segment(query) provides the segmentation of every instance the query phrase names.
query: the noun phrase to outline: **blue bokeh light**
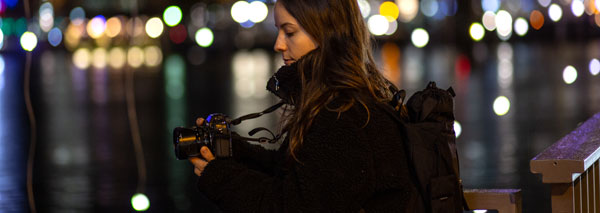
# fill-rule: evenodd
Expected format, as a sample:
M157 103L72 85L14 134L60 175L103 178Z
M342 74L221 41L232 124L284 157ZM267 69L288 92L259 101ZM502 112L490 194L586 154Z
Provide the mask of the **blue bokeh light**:
M63 38L63 37L62 33L59 28L55 27L56 28L51 29L48 34L48 40L51 45L55 47L59 45L61 42Z
M498 0L482 0L481 3L483 11L488 11L497 12L500 7L500 1Z

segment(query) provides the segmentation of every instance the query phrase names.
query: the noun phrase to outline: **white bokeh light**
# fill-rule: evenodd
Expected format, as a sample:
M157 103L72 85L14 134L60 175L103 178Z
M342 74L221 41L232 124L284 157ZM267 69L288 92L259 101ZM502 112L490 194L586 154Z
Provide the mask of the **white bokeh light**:
M371 33L376 36L383 35L388 31L389 25L388 20L384 16L378 15L372 15L368 20L368 27Z
M462 127L460 123L459 122L455 120L454 123L453 127L454 125L455 137L457 138L461 135L462 131Z
M357 0L359 7L360 10L363 17L363 18L367 18L370 15L371 9L370 3L366 0Z
M494 12L488 11L484 13L484 14L482 17L482 21L483 25L488 31L492 31L496 29L496 23L495 18L496 20L496 15Z
M21 45L24 50L31 52L37 45L38 40L36 35L32 32L27 31L21 35L20 42Z
M148 197L144 194L140 193L136 193L131 199L131 203L133 208L137 211L145 211L149 209L150 203Z
M580 17L585 12L585 8L584 3L580 0L572 0L571 6L571 10L572 12L576 17ZM598 2L597 0L596 2Z
M566 84L571 84L575 82L578 76L577 71L573 66L569 65L563 71L563 79Z
M554 22L558 22L562 17L562 10L560 6L556 4L551 4L549 8L548 12L550 19L554 21Z
M510 102L508 98L504 96L500 96L496 98L493 104L493 109L496 115L501 116L505 115L509 112L510 108Z
M520 36L524 36L528 31L529 25L526 19L522 17L520 17L516 19L514 25L514 30L516 34Z
M600 72L600 61L597 59L595 58L590 61L589 66L590 73L595 76L599 74Z
M234 3L231 8L231 15L234 21L238 23L242 23L247 21L250 19L251 15L249 8L250 8L250 4L248 2L244 1L239 1L235 3Z
M396 4L398 5L399 11L399 20L405 23L407 23L411 21L415 18L418 13L419 9L419 4L418 0L396 0Z
M484 37L485 33L484 27L479 23L475 22L477 23L472 23L469 29L469 31L471 38L475 41L479 41Z
M195 39L198 45L199 45L202 47L208 47L213 43L214 37L212 30L208 28L202 28L198 30L195 35Z
M504 10L501 10L496 14L495 21L498 35L502 38L507 37L509 37L512 32L512 28L513 24L512 21L512 17L508 12Z
M264 3L260 1L253 1L253 2L249 4L250 13L249 20L255 23L259 23L265 20L268 14L268 9L265 3Z
M421 48L427 45L429 40L429 35L427 31L424 29L422 28L418 28L414 30L413 31L411 35L411 40L414 46Z
M145 29L145 30L147 34L150 38L155 38L159 37L162 33L164 29L163 23L162 22L160 18L156 17L150 19L146 22Z

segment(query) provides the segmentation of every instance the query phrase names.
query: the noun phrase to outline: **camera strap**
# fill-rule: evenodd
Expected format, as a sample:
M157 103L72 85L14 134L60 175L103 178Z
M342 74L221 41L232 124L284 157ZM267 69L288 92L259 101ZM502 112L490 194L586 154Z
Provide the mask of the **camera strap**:
M272 137L273 138L268 138L264 137L254 138L244 137L237 134L233 135L232 136L238 139L249 141L252 141L262 143L274 143L278 141L281 137L281 134L276 135L271 131L264 127L259 127L252 130L248 133L251 137L252 136L258 132L262 131L266 131L270 133ZM281 107L284 103L284 101L280 101L280 102L266 109L261 112L248 114L232 120L229 123L232 125L237 125L241 123L241 122L245 120L257 118L265 114L271 113Z
M245 120L257 118L263 115L274 111L283 105L284 103L285 102L281 101L280 102L266 109L261 112L248 114L232 120L230 122L231 125L237 125L241 123L241 122Z

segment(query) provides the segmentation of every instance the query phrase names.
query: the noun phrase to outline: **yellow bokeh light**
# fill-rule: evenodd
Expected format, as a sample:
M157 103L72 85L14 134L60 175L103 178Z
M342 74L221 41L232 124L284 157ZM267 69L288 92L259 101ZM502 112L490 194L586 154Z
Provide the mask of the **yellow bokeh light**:
M102 48L97 48L93 50L92 55L92 66L96 68L101 69L106 67L107 55L106 57L107 53L106 49Z
M120 33L122 29L122 25L121 20L117 17L113 17L109 19L108 19L106 23L106 28L105 32L108 37L112 38L116 36Z
M85 69L89 68L91 55L89 50L85 48L82 48L78 49L73 53L72 58L73 63L77 68L81 69Z
M128 50L127 55L127 61L130 67L137 68L141 66L144 61L144 53L141 48L137 47L132 47Z
M399 10L398 6L394 3L390 1L386 1L381 4L379 9L380 15L381 15L387 18L389 22L391 22L398 18L399 14Z
M163 57L162 52L160 48L156 46L149 46L144 49L144 53L145 65L149 67L154 67L160 65L162 62Z
M65 33L65 38L64 40L66 48L70 50L73 50L78 46L84 30L84 26L82 24L78 25L70 24L68 25L68 26Z
M106 24L104 19L102 18L104 17L97 17L99 16L95 17L89 21L86 28L87 32L90 37L95 39L100 37L103 35L106 28Z
M126 61L126 57L127 57L123 48L119 47L115 47L111 49L108 55L108 62L111 67L115 69L119 69L123 67Z

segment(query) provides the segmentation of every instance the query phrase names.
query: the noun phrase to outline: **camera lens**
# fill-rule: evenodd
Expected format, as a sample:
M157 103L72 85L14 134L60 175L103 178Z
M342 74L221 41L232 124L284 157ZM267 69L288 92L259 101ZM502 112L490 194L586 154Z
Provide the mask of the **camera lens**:
M198 139L198 128L188 128L178 127L174 129L173 136L173 140L176 158L180 160L186 159L190 156L195 156L199 155L202 145Z

